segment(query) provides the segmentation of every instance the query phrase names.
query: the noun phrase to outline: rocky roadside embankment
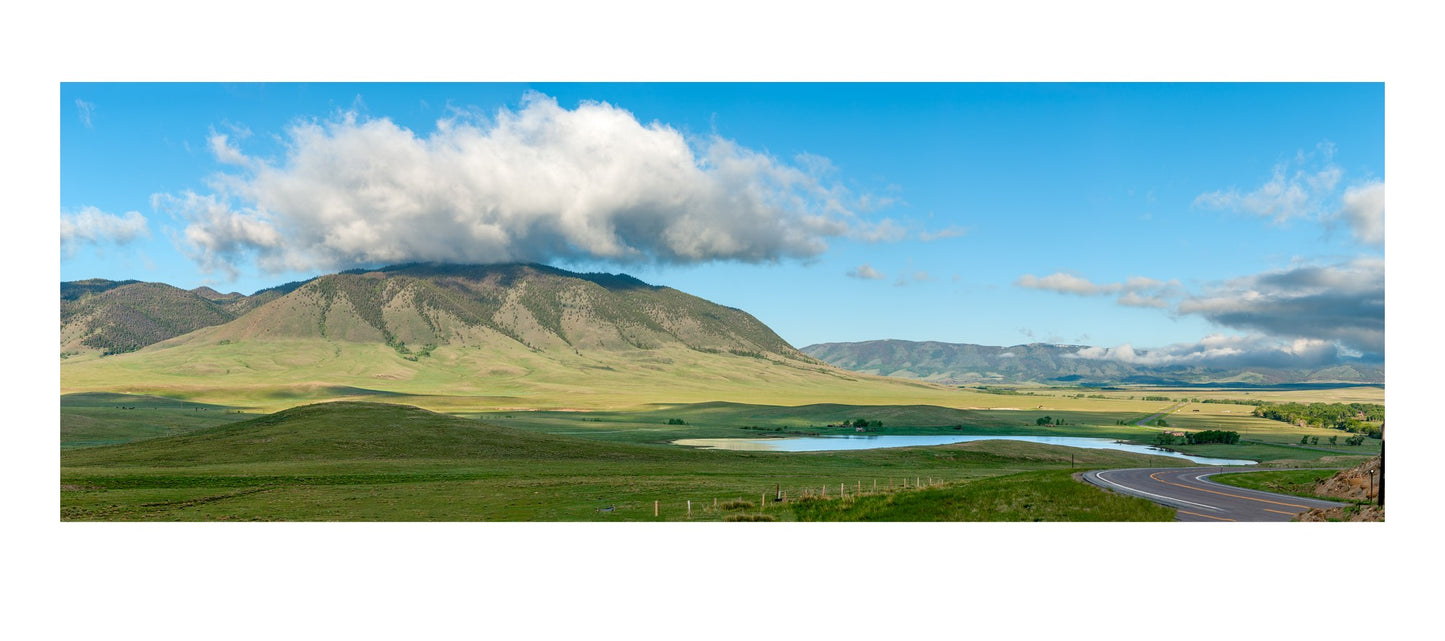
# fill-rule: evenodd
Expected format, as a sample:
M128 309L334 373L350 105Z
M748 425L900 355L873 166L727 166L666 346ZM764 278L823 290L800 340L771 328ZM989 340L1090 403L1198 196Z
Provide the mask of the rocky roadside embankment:
M1381 461L1380 457L1375 457L1353 468L1342 471L1316 484L1313 492L1322 498L1352 501L1371 501L1375 500L1380 480L1379 471ZM1384 508L1377 505L1352 505L1343 507L1311 510L1297 516L1296 521L1384 521Z

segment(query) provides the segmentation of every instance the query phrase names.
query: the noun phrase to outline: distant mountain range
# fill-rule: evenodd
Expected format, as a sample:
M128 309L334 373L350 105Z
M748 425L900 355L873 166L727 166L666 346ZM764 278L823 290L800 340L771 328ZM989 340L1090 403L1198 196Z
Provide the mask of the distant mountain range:
M1087 346L1035 343L1004 347L927 341L877 340L871 341L815 344L800 349L805 353L837 367L862 373L923 380L945 384L1034 383L1063 384L1148 384L1155 385L1224 383L1258 385L1335 382L1358 383L1384 383L1384 368L1379 366L1347 364L1312 370L1288 370L1264 368L1215 369L1193 366L1148 367L1111 360L1074 357Z
M517 394L544 382L566 390L689 384L700 390L738 384L758 390L781 389L780 385L823 388L855 379L848 371L956 385L1002 383L1103 384L1259 384L1334 382L1383 383L1383 367L1347 365L1308 371L1263 369L1215 370L1193 367L1145 367L1116 361L1075 357L1084 346L1033 344L1004 347L896 340L819 344L797 350L751 314L622 274L575 273L536 264L458 265L413 264L332 274L242 295L201 287L189 291L162 283L94 279L60 283L62 382L93 392L145 379L152 393L166 385L346 385L369 389L378 385L426 391L433 376L466 393L478 393L507 379Z
M259 291L249 297L238 293L222 294L208 287L185 290L164 283L91 279L60 283L61 354L66 356L96 351L106 355L128 352L199 329L228 322L299 287L301 282Z

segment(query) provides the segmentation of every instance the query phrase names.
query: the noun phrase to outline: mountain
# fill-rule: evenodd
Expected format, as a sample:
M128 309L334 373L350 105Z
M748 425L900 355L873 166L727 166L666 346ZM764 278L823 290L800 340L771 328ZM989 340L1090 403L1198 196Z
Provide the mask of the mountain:
M226 323L263 304L292 291L304 283L292 283L259 291L249 297L236 292L223 294L204 286L188 291L167 284L132 280L118 281L92 279L60 283L61 333L60 350L63 357L85 354L110 355L129 352L203 328Z
M126 286L165 294L171 298L146 306L152 316L139 315L102 297L125 288L118 287L71 301L106 309L115 329L139 336L124 348L162 337L131 352L68 358L62 362L62 392L122 392L175 396L242 407L281 407L308 400L409 396L410 403L439 408L450 402L476 407L478 396L494 407L599 407L651 402L736 401L740 402L902 398L918 399L940 391L932 386L858 375L831 367L797 350L752 315L668 287L654 286L623 274L575 273L536 264L458 265L415 264L331 274L242 297L210 291L186 291L155 283ZM175 316L191 323L169 322Z
M150 283L135 281L108 281L96 279L61 284L61 353L65 355L97 350L106 355L127 352L204 327L220 324L233 319L235 315L222 304L192 292L161 283Z
M1291 370L1264 368L1213 369L1195 366L1173 366L1151 367L1111 360L1080 358L1074 355L1087 346L1036 343L1004 347L924 341L878 340L872 341L816 344L801 348L803 352L837 367L862 373L923 380L945 384L1026 383L1191 385L1214 383L1262 385L1338 382L1361 383L1383 383L1384 367L1361 364L1346 364L1311 370Z
M443 345L481 344L510 340L537 352L601 350L618 351L678 346L697 351L813 362L752 316L667 287L655 287L626 275L573 273L540 265L511 264L479 266L407 265L368 271L354 271L318 277L207 334L207 339L238 341L281 338L324 339L384 343L406 357Z

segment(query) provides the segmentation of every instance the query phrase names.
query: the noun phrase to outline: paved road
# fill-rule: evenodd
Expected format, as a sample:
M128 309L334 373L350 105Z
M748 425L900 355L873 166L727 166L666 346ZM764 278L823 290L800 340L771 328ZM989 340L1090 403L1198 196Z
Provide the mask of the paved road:
M1157 413L1143 418L1134 424L1141 427L1150 427L1145 424L1155 419L1166 415L1182 407L1188 403L1185 400L1174 404Z
M1315 508L1338 507L1341 503L1283 495L1228 486L1208 481L1207 477L1221 471L1220 467L1192 467L1188 468L1141 468L1093 471L1083 474L1086 481L1110 490L1148 499L1177 509L1176 521L1290 521L1296 514Z

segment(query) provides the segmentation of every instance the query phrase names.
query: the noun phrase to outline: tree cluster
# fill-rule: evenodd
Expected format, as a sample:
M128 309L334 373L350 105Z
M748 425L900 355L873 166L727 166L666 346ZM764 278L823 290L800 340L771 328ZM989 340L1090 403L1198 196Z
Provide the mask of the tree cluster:
M1336 429L1378 438L1381 427L1374 422L1384 423L1384 405L1361 403L1284 403L1257 406L1254 412L1254 416L1295 424L1303 423L1309 426Z
M1230 445L1238 443L1240 437L1239 432L1223 430L1205 430L1196 432L1188 432L1185 436L1188 444L1209 444L1214 443Z

